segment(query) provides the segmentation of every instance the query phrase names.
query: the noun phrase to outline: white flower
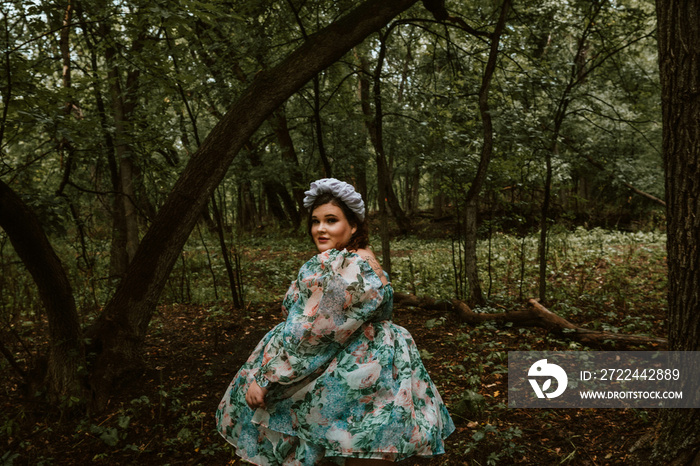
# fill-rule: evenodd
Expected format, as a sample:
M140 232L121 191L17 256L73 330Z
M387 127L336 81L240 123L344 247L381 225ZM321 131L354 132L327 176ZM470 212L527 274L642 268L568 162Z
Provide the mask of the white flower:
M371 361L371 362L360 364L358 368L344 375L345 381L350 388L355 390L368 388L375 384L379 377L381 372L381 366L378 361Z
M347 431L340 429L334 426L328 430L326 434L326 438L330 441L338 442L342 452L345 453L349 453L353 451L353 436Z

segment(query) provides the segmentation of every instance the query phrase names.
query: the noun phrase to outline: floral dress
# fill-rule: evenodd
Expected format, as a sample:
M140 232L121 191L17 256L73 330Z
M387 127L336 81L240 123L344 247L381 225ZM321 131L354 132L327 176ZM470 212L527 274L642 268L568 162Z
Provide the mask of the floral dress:
M282 306L288 315L286 321L276 326L262 339L227 389L216 412L217 427L222 436L236 448L236 453L244 459L257 465L316 465L326 460L343 465L345 457L370 458L399 461L410 456L430 456L444 453L444 439L454 431L454 424L435 386L428 375L410 332L392 323L393 291L390 284L384 285L369 263L355 253L332 249L317 255L303 265L286 295ZM266 407L253 410L244 402L247 389L256 378L264 377L270 382L265 400Z

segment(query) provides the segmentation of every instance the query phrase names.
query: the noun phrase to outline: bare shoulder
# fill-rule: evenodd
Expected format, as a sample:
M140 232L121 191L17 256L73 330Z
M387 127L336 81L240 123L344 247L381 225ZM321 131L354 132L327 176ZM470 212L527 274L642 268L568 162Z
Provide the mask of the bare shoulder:
M389 283L385 276L382 268L374 253L370 249L362 248L354 252L367 261L384 284Z
M376 262L377 265L379 265L375 255L372 250L366 248L362 248L355 251L355 253L367 261L371 263L370 264L374 266L373 262Z

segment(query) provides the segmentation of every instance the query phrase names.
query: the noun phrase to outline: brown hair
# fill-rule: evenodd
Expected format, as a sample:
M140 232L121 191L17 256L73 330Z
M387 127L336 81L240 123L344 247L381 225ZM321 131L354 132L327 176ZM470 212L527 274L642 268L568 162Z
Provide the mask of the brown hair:
M309 210L307 225L307 232L313 241L311 232L312 226L312 217L314 210L320 206L330 203L340 208L351 226L356 228L355 232L351 237L348 243L342 246L351 251L366 248L369 244L369 231L367 217L361 222L356 214L341 200L330 193L323 193L318 196Z

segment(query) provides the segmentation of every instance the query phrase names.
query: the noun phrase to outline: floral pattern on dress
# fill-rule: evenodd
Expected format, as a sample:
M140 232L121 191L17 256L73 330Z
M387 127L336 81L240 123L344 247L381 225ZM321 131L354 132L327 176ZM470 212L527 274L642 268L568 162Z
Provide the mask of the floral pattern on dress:
M293 281L282 304L288 318L265 335L236 375L224 395L216 412L217 427L222 436L236 448L236 453L247 461L260 465L318 465L323 458L343 464L345 457L371 458L398 461L411 456L430 456L444 453L444 439L454 431L454 424L436 388L422 363L419 352L409 332L390 321L393 308L393 290L390 284L385 285L366 260L354 253L332 249L315 256L301 267L297 279ZM245 402L246 391L256 377L265 377L270 383L265 408L250 409Z

